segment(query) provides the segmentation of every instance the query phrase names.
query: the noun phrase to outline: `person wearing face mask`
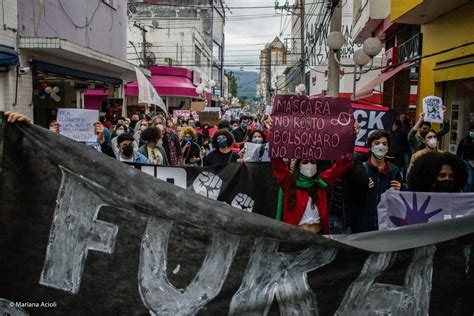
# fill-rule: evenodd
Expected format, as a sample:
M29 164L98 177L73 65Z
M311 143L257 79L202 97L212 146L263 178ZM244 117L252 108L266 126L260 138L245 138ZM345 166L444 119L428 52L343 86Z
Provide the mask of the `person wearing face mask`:
M447 192L445 193L461 192L466 185L468 176L465 163L458 157L450 153L438 152L430 152L417 159L415 162L408 177L408 187L409 191L420 192Z
M232 133L234 137L236 143L240 145L247 141L249 137L249 133L253 130L255 130L255 128L251 125L252 119L251 121L251 116L245 113L241 116L240 121L240 127L237 128L232 130Z
M129 131L129 129L125 124L121 123L117 123L115 126L114 131L112 134L111 146L114 152L115 156L117 156L119 151L117 144L118 138L121 134L128 133ZM136 142L134 144L134 150L138 150L138 146Z
M408 134L408 141L410 145L411 150L413 154L423 147L422 145L424 136L431 130L431 122L424 122L424 114L423 112L419 114L418 120ZM444 117L444 121L439 132L435 132L437 139L442 139L442 137L448 133L450 129L450 124L448 120L446 114ZM443 106L443 111L446 112L446 107ZM418 131L419 135L416 135Z
M139 163L144 164L148 164L149 160L143 155L136 150L134 150L134 144L135 140L133 135L130 133L124 133L118 136L117 142L117 146L119 150L116 159L123 162Z
M367 175L365 178L367 182L363 187L359 201L359 204L355 206L352 216L351 231L355 233L370 231L378 229L378 221L377 206L380 201L382 193L390 189L400 191L402 188L402 178L400 170L397 166L389 162L386 158L386 156L390 148L390 134L382 130L375 130L370 133L367 141L369 149L369 161L362 163Z
M203 125L202 132L203 145L202 146L205 150L209 151L210 150L211 136L211 127L208 123L204 123Z
M181 132L182 134L182 138L181 147L183 151L184 161L185 166L199 166L202 160L201 155L201 147L195 141L196 134L195 130L190 126L186 126L188 127L183 128Z
M166 121L165 117L161 115L156 115L152 121L152 125L160 129L163 136L162 138L163 142L163 147L166 153L167 159L171 167L172 166L181 166L184 164L182 152L178 135L176 133L173 129L166 126Z
M311 232L318 233L330 234L329 217L327 199L327 188L335 183L336 180L350 168L352 164L352 160L342 161L338 161L329 169L318 174L319 169L315 160L297 160L294 165L294 170L292 173L285 162L281 159L272 158L271 161L274 175L281 188L278 201L277 219Z
M468 178L466 186L464 190L466 192L474 192L474 124L470 126L469 131L465 137L459 142L456 153L459 157L465 161L466 166L468 173Z
M194 129L195 133L194 140L201 148L204 144L203 143L203 135L197 130L199 122L197 122L192 118L191 118L187 120L187 126L188 126Z
M141 133L142 140L146 145L141 146L138 151L141 154L147 158L150 164L161 165L169 166L165 151L162 146L162 135L160 131L157 127L149 127Z
M148 121L146 119L142 119L136 126L137 128L135 129L134 138L139 147L143 146L144 144L141 140L141 134L149 125Z
M212 145L214 150L208 153L205 157L204 162L204 166L212 166L234 162L236 162L239 158L238 154L230 148L234 142L233 136L227 129L222 129L215 132L212 138Z
M249 139L251 143L259 145L258 149L254 151L252 157L247 159L246 162L268 162L270 161L269 154L269 144L267 141L265 133L260 130L254 130L256 131L252 131L249 135ZM245 154L245 152L242 153Z
M436 131L432 130L430 130L425 134L421 134L423 137L421 148L421 149L414 153L411 158L408 170L408 174L409 174L412 167L416 160L420 158L422 156L429 152L435 152L439 151L442 152L442 151L438 149L438 140Z

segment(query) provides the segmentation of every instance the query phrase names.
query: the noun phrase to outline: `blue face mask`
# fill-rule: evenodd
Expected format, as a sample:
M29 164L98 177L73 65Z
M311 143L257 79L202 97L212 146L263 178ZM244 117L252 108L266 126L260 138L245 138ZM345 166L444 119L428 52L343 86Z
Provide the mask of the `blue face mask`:
M191 142L192 141L192 137L186 137L184 138L185 142Z
M243 123L242 126L243 129L247 129L248 125L247 123Z
M469 134L470 137L473 138L474 138L474 131L470 131Z
M218 147L223 148L228 146L227 139L225 138L221 138L223 139L219 139L218 142Z
M191 123L187 125L191 127L193 128L197 127L196 126L194 123Z

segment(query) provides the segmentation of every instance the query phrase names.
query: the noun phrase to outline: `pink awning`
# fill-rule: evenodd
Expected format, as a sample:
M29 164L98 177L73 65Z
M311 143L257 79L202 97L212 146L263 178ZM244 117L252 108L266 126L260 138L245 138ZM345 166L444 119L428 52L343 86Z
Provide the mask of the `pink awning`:
M185 77L162 75L153 75L150 80L160 96L163 97L169 96L172 97L189 97L193 98L202 99L203 97L196 92L196 87L189 78ZM125 95L138 96L138 86L137 81L126 85L128 86L125 89ZM212 99L212 94L206 92L205 99Z
M378 86L384 83L384 82L392 77L401 71L412 66L415 62L408 62L401 64L391 70L381 74L371 81L365 86L357 91L354 99L357 100L364 98L370 97L373 93L373 90Z

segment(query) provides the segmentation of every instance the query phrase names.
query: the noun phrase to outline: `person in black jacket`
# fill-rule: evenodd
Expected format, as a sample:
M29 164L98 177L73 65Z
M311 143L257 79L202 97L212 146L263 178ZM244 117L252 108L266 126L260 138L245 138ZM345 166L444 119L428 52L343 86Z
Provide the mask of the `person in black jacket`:
M399 168L395 165L387 161L386 156L390 147L390 136L388 132L381 130L376 130L371 132L368 137L369 157L368 161L363 163L368 176L368 182L366 186L360 186L363 190L360 197L360 203L354 211L351 227L352 232L355 233L370 231L378 229L378 219L377 206L380 202L381 196L387 189L401 190L402 177Z
M402 172L403 177L406 177L407 163L405 159L406 153L410 154L411 152L410 146L408 140L408 132L404 129L400 120L395 120L392 126L390 134L391 142L390 149L387 155L388 161L396 165Z
M201 165L202 161L201 152L201 147L197 142L197 134L193 127L188 126L183 128L181 132L182 138L181 147L183 152L184 162L185 166L197 166Z
M457 152L456 153L459 157L465 161L468 174L468 178L466 186L463 192L474 192L474 124L470 126L470 129L466 136L461 140L457 148Z
M353 165L349 170L345 172L343 176L336 181L330 191L329 204L329 210L331 230L333 234L348 234L352 225L355 212L359 209L361 197L365 192L369 182L368 174L362 163L367 160L367 156L359 153L354 153L353 159Z

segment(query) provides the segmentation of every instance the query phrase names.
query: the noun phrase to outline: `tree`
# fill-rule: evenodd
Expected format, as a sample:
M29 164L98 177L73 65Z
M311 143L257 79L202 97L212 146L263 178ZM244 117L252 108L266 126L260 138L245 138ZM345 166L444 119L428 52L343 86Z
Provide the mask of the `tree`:
M237 81L232 71L224 75L228 78L229 84L229 91L232 96L237 96L238 89L237 82Z

